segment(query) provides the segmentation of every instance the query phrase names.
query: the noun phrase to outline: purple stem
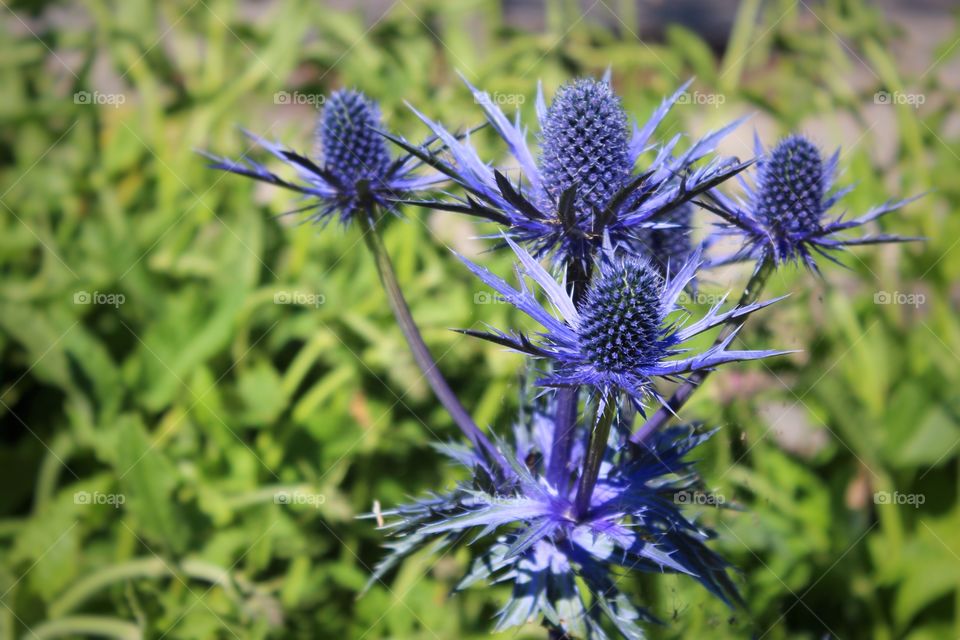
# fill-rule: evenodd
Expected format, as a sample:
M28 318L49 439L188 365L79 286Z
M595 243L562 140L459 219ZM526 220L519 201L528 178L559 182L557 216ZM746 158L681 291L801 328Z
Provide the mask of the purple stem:
M564 493L569 479L569 464L578 410L579 394L579 386L561 387L558 392L550 459L547 474L547 481ZM567 264L567 285L576 306L586 292L591 275L591 270L575 260Z
M569 471L568 467L570 458L578 408L579 387L561 387L557 394L557 401L552 445L549 465L547 471L547 481L564 494L569 478Z

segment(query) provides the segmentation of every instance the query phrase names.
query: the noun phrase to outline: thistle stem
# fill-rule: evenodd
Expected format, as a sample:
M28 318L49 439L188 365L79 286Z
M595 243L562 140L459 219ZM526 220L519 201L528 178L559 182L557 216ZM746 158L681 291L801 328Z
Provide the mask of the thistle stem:
M556 410L550 460L547 472L547 480L562 491L566 491L568 468L575 429L579 397L579 387L575 386L561 387L557 394ZM571 292L571 296L576 306L585 293L591 276L591 271L575 259L567 264L567 285Z
M566 489L568 482L567 475L575 428L579 396L579 388L575 386L561 387L557 394L556 409L550 459L547 474L548 481L562 492Z
M629 438L635 444L641 444L656 431L665 426L678 411L690 398L694 392L709 375L710 370L702 370L692 373L675 391L668 401L666 406L662 406ZM775 269L775 260L768 254L759 261L738 302L738 306L746 306L757 301L767 281ZM721 329L713 345L721 344L736 328L734 321L728 321Z
M510 468L503 456L477 426L445 380L423 339L403 295L391 261L376 229L374 212L371 208L366 215L358 215L362 236L374 259L380 279L397 322L406 340L416 362L439 400L461 430L474 444L478 449L485 449L508 473Z
M589 440L583 472L580 477L575 503L575 509L578 517L582 517L588 512L592 495L599 473L602 461L607 448L607 442L617 406L616 397L616 391L608 391L600 395L598 402L597 415Z

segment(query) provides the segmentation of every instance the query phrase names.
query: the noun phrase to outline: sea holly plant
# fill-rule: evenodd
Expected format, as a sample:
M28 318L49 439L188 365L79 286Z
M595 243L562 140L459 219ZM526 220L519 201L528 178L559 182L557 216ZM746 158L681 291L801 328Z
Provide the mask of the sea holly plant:
M786 354L785 350L741 348L736 340L746 319L783 299L759 299L770 273L799 263L818 273L817 256L836 262L835 253L852 246L911 239L884 233L846 236L908 202L892 201L854 218L827 213L851 189L832 190L840 155L825 158L813 143L800 135L787 137L767 152L757 142L755 159L746 161L718 156L715 146L737 123L698 139L657 139L656 130L687 85L662 103L643 126L632 124L607 75L603 79L580 78L560 87L548 106L540 88L535 102L539 129L532 148L518 114L511 122L485 92L468 85L490 128L502 138L514 165L501 167L479 155L467 134L458 134L413 108L431 134L419 145L385 129L375 103L356 91L342 90L329 97L318 125L319 146L313 154L302 154L254 136L254 140L296 174L288 180L248 157L235 161L210 155L214 167L301 193L314 221L356 225L365 239L398 322L425 377L467 441L436 446L467 471L467 479L412 502L369 514L387 535L389 552L374 570L372 586L414 551L470 544L475 557L458 590L482 582L509 582L512 593L498 615L496 630L533 622L542 624L551 638L641 638L656 616L619 587L636 572L685 574L732 608L740 603L730 566L708 544L715 534L685 510L678 493L704 489L689 456L713 432L681 418L680 409L712 370ZM516 257L516 284L463 257L464 268L539 325L534 333L500 327L462 332L530 357L515 428L508 434L489 434L478 427L438 370L410 312L379 235L382 220L405 204L467 214L500 226L491 241ZM753 274L732 304L725 297L700 314L683 305L704 270L731 262L752 263ZM712 233L697 244L691 239L696 211L715 219ZM713 255L722 238L739 244L733 255ZM713 345L700 349L692 339L714 333ZM733 177L745 195L728 188ZM404 153L393 158L388 141Z

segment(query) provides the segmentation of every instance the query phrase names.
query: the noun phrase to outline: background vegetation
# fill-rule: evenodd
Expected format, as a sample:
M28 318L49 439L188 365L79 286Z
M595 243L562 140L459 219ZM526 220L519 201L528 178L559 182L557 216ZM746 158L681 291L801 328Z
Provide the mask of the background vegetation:
M390 125L413 139L424 135L402 101L454 126L476 124L481 114L453 72L515 101L530 119L537 79L549 94L564 80L612 67L615 86L640 119L689 76L713 103L679 105L663 131L700 133L749 111L756 114L724 151L749 156L753 126L768 140L799 127L831 149L843 143L844 183L859 183L847 206L857 213L892 196L932 191L886 228L929 237L925 244L859 250L819 281L788 269L771 290L796 292L791 302L751 324L748 342L805 349L773 367L741 367L711 379L686 414L723 427L699 465L711 486L741 510L705 510L720 535L715 544L740 568L746 610L729 611L682 577L628 575L622 582L667 622L652 637L865 638L960 638L959 395L960 167L956 89L946 71L960 53L955 22L929 46L922 73L906 69L896 47L904 36L879 10L853 0L743 2L725 52L715 52L690 30L671 25L663 42L640 42L628 4L601 0L590 12L615 28L583 18L571 3L551 3L542 32L508 27L497 2L402 0L372 19L302 0L268 4L213 0L90 2L4 4L0 44L0 355L0 638L485 638L505 586L450 594L470 555L418 556L357 601L384 538L357 514L451 482L453 472L428 445L458 436L405 351L356 230L320 229L277 215L296 206L291 197L206 168L195 147L235 156L247 150L237 124L305 150L311 148L316 96L351 85L380 100ZM505 430L514 416L519 359L446 330L486 321L515 321L506 305L490 304L445 247L474 252L485 247L471 221L412 210L388 226L386 239L416 316L444 369L480 423ZM875 504L877 492L922 497L923 504ZM925 97L922 105L877 101L878 91ZM318 497L313 504L277 504L284 490ZM743 280L732 271L703 286L720 292ZM919 304L881 304L884 293L923 296ZM508 257L485 253L490 268L506 274ZM543 630L531 625L519 637L543 638ZM503 152L481 134L489 154Z

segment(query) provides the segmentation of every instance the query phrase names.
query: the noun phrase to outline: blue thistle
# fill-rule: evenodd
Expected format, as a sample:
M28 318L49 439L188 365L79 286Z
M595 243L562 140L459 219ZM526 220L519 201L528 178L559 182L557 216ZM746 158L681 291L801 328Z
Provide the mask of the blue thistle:
M444 144L446 153L442 155L388 135L392 141L453 180L466 191L466 196L452 201L418 200L412 203L433 208L470 214L499 223L508 236L527 245L536 257L551 256L557 265L577 262L586 267L600 252L606 238L615 246L634 246L646 230L658 226L662 215L742 171L749 164L717 157L701 164L702 159L713 154L719 140L736 126L737 122L697 140L679 157L674 152L681 137L677 135L664 144L650 144L653 133L689 83L660 105L644 128L634 125L632 134L628 133L626 116L606 77L601 81L582 79L561 87L549 109L540 91L536 103L540 129L538 154L529 149L519 115L511 122L487 93L467 84L486 115L487 122L506 143L521 171L518 181L507 178L507 169L498 170L482 160L467 139L459 141L440 124L413 110ZM642 154L655 150L655 157L641 174L633 172Z
M652 385L655 377L675 378L730 362L757 359L787 353L782 351L728 350L737 330L703 353L690 353L681 346L695 336L727 322L740 319L778 300L755 303L720 312L722 299L700 319L685 326L673 317L680 309L678 298L692 280L701 263L699 250L666 281L647 260L608 254L598 263L598 272L578 307L568 293L529 253L508 239L519 261L520 289L516 289L484 268L464 259L465 263L476 276L543 327L536 340L519 333L463 331L553 363L552 370L538 381L543 386L587 385L599 391L625 391L638 404L648 395L663 403ZM559 318L544 308L527 286L526 277L532 279L543 291Z
M802 135L791 135L778 143L769 153L765 153L759 141L754 141L758 158L754 187L744 182L746 201L734 201L713 190L708 196L714 203L703 205L722 217L719 234L741 236L744 242L738 253L713 263L720 264L744 260L761 260L769 258L778 264L801 261L814 272L818 270L813 254L819 254L837 263L829 251L857 245L910 241L917 239L887 234L868 235L858 238L844 237L843 232L862 226L901 207L916 198L888 202L859 217L844 221L843 215L833 219L828 216L829 211L852 187L832 191L839 158L839 150L825 160L816 146Z
M656 620L645 608L636 606L616 587L622 570L688 574L729 605L740 600L725 561L704 544L714 534L680 512L675 495L702 486L686 455L712 434L695 432L689 427L678 427L660 432L643 448L627 447L622 434L612 434L605 464L586 513L577 513L569 484L554 485L546 478L551 456L550 437L551 420L540 412L515 427L515 445L499 443L517 474L508 481L492 482L484 458L468 448L448 446L444 450L474 476L453 490L384 512L386 532L393 535L392 554L378 565L368 585L376 581L408 555L429 545L437 551L460 544L466 539L478 552L469 571L457 586L458 591L482 581L513 583L512 594L498 616L497 631L531 621L544 623L572 638L607 639L603 620L608 620L622 637L634 640L645 637L640 623ZM583 469L583 448L572 451L572 468ZM578 425L579 441L585 432L584 425Z
M573 189L576 194L573 205L575 216L590 216L593 211L603 211L618 192L625 186L633 165L629 152L627 118L619 99L614 93L609 83L590 79L581 79L561 87L541 123L540 169L544 188L553 203L557 203L566 191Z
M361 181L376 182L386 171L391 161L385 139L375 132L383 128L378 106L357 91L340 90L331 95L324 108L317 128L325 165L341 185L357 184Z
M655 365L664 355L669 345L661 340L663 320L660 303L663 286L663 280L650 264L641 259L627 258L601 269L599 276L588 290L580 309L579 340L586 358L596 370L610 374L619 374Z
M757 196L755 212L773 232L777 242L781 247L785 247L790 237L800 234L820 231L825 188L828 186L820 153L816 146L802 136L796 135L782 140L769 155L768 159L758 160Z
M333 93L327 100L317 126L320 158L315 160L247 132L251 139L296 171L296 180L291 181L281 178L259 163L245 156L236 161L205 153L213 162L210 167L242 175L300 193L311 202L297 211L313 211L309 219L326 223L338 212L341 223L347 224L359 213L369 211L376 207L392 210L394 201L405 194L429 188L442 180L443 176L419 176L412 173L421 164L409 155L391 160L384 138L378 132L383 128L378 106L358 91L340 90Z

